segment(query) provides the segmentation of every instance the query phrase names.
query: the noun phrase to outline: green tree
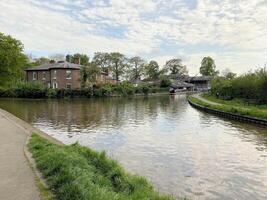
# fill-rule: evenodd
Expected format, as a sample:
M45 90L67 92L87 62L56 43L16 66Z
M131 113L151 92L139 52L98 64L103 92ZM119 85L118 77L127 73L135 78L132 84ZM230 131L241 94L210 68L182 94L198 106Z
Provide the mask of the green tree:
M114 53L110 53L108 57L108 60L110 64L110 68L117 81L119 81L121 76L123 75L125 71L126 63L125 64L126 59L124 55L118 52L112 52Z
M155 80L159 79L160 72L159 70L159 66L157 62L153 60L151 60L145 67L145 73L148 78L148 79Z
M226 78L230 80L236 77L236 73L233 73L230 69L226 68L226 69L222 71L222 75Z
M42 57L35 59L33 63L31 64L34 66L36 66L49 63L50 61L50 59L45 57Z
M216 66L214 60L210 57L204 57L201 62L200 73L204 76L215 76L219 74L219 71L216 71Z
M130 79L133 80L140 80L142 75L144 74L145 61L140 57L138 56L137 56L130 58L128 61L128 65L130 69L129 71Z
M98 66L100 66L102 70L106 72L108 71L108 66L109 68L110 64L109 54L104 52L95 52L92 61L94 63Z
M72 63L76 62L75 61L75 59L79 58L80 60L80 64L85 66L89 64L89 57L85 54L75 53L77 54L72 55L70 54L66 55L66 61Z
M97 81L97 76L101 73L101 69L96 65L93 63L91 63L86 66L83 65L81 68L80 72L81 74L81 86L84 88L92 87Z
M22 43L18 40L8 35L4 35L3 33L0 33L0 86L5 86L9 84L14 81L21 80L22 80L24 76L23 69L27 68L29 66L29 62L28 58L23 52L24 47Z
M188 74L188 71L185 65L182 64L182 60L178 58L173 58L175 59L171 59L166 62L165 67L164 67L166 71L172 73L170 74L180 75L184 75Z
M78 58L80 58L80 64L83 65L88 65L89 63L89 57L85 54L81 54L77 53L73 55L73 59ZM74 63L74 60L73 61Z

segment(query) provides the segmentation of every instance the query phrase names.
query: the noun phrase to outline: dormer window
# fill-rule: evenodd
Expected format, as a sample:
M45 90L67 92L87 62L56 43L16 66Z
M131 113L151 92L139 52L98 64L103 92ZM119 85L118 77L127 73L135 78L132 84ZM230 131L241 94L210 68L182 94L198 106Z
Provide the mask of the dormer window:
M37 78L37 73L35 72L33 72L33 80L36 80Z
M66 79L71 79L71 70L66 70Z

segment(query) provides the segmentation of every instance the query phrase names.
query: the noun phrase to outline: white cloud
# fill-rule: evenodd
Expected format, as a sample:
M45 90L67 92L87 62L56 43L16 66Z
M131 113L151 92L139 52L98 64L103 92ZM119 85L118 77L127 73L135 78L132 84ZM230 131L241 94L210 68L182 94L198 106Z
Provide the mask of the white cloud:
M256 65L263 65L267 60L266 54L267 50L267 4L265 0L244 0L240 1L226 0L222 1L212 0L199 0L195 6L188 6L186 0L156 0L136 1L130 0L90 1L82 0L75 1L67 0L54 0L53 4L46 1L32 0L0 0L0 31L18 38L24 43L27 51L62 52L62 53L73 52L93 53L95 51L119 51L128 55L138 55L157 59L163 64L165 59L178 56L182 54L192 74L197 72L202 57L208 55L213 56L220 70L226 67L241 73ZM177 48L177 53L163 47L165 42ZM121 29L120 37L112 36L112 28ZM184 49L178 49L182 45Z

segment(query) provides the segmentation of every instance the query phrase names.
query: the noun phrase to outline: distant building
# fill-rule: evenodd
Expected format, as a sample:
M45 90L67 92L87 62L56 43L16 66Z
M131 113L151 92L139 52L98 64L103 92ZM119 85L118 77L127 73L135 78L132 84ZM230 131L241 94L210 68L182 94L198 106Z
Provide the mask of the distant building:
M212 76L197 76L191 77L187 75L169 75L169 77L172 81L174 86L177 88L189 90L200 91L206 91L210 89L210 83L212 79Z
M194 85L194 90L199 91L206 91L210 90L211 86L210 85L211 79L212 81L212 76L197 76L193 77L189 77L184 81L186 82Z
M51 61L47 64L43 64L39 66L31 68L25 70L26 72L26 78L28 82L38 82L36 81L43 83L46 87L56 89L61 89L65 88L70 89L80 89L81 87L81 83L80 70L82 66L83 65L80 65L79 59L74 63L70 63L66 61L59 61L57 62ZM107 83L116 84L117 82L114 78L109 76L106 72L101 72L101 74L97 76L97 83L103 84Z

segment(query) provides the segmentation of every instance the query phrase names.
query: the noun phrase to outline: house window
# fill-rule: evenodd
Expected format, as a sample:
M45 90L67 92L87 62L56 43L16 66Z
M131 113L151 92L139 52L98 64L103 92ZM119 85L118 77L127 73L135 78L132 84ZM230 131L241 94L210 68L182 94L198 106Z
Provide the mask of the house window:
M57 71L55 69L54 72L53 78L56 79L57 77Z
M43 72L42 75L42 80L46 80L46 72Z
M66 86L67 89L71 89L71 84L69 83L67 83Z
M67 70L66 73L66 79L71 79L71 70Z
M31 79L36 80L37 78L37 73L35 72L33 72L33 78Z
M58 86L57 82L53 82L52 87L53 89L57 89L58 87Z

